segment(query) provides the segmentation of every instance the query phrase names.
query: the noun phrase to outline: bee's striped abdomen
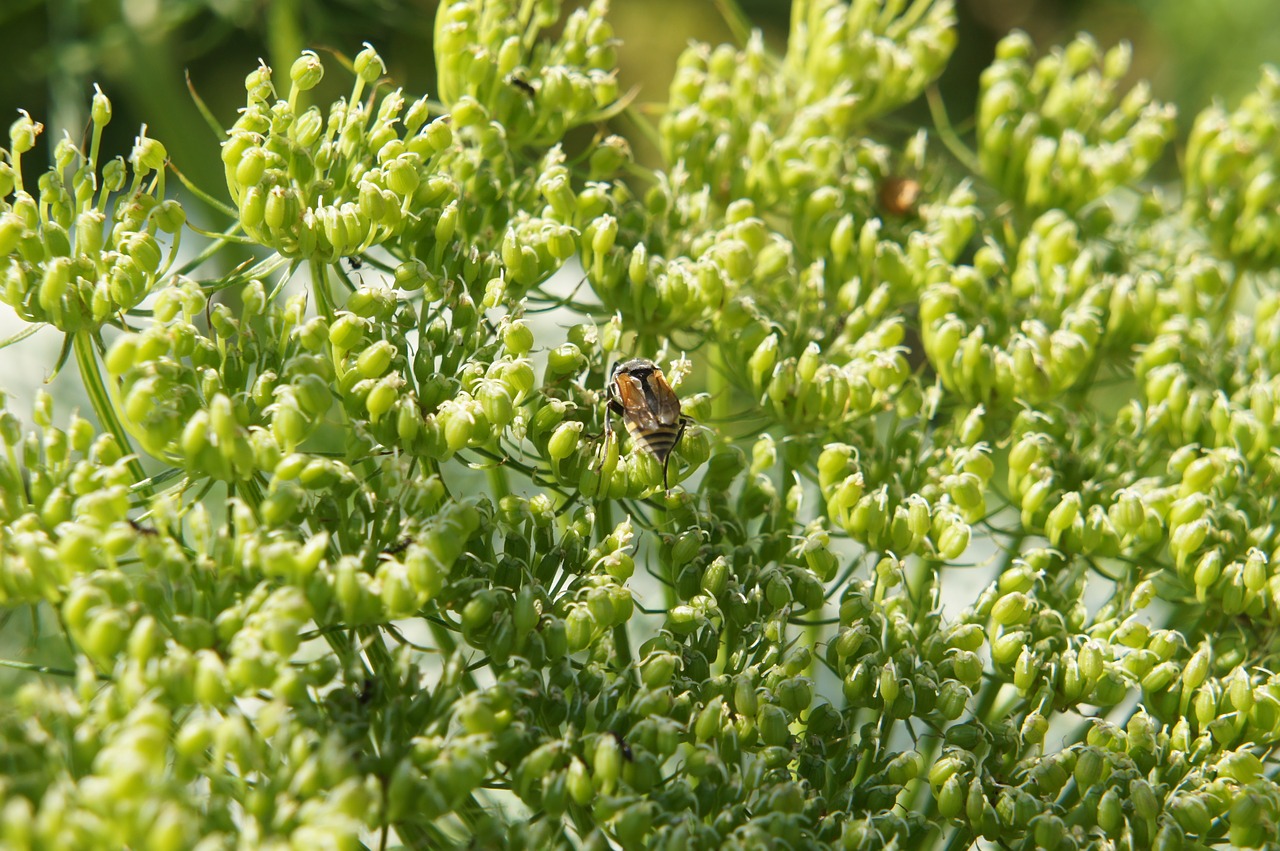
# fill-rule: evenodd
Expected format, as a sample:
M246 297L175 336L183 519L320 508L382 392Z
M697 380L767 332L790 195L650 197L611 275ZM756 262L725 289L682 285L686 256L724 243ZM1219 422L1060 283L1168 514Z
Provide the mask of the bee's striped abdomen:
M656 457L659 462L665 462L677 443L681 432L680 424L662 425L656 428L646 429L634 421L627 421L626 425L629 433L635 442Z

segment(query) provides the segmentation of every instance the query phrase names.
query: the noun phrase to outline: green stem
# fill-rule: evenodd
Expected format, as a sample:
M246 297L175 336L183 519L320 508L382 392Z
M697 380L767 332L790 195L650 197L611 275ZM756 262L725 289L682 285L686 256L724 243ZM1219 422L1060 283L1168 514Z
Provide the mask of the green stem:
M100 423L116 440L121 450L128 456L127 465L135 482L143 482L148 478L116 409L111 400L111 395L101 374L90 331L81 331L74 334L72 341L80 376L91 404Z
M5 659L0 659L0 667L5 667L30 672L72 678L76 677L76 671L72 670Z
M486 467L486 478L489 485L490 497L496 503L511 493L506 464L496 463ZM493 444L496 455L501 456L501 450L496 439Z
M953 156L968 170L977 176L983 173L979 159L962 141L951 124L938 90L935 85L926 91L926 97L932 118L940 140Z
M334 319L334 307L328 288L327 264L322 263L317 260L311 260L310 267L312 282L312 288L315 294L318 310L328 323L332 323Z

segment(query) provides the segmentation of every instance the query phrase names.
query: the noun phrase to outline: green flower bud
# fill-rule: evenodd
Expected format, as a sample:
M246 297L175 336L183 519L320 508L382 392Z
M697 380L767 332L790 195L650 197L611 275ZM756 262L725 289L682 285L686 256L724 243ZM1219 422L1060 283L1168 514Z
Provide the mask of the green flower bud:
M712 739L718 739L722 730L726 716L726 710L722 696L717 695L708 702L699 713L694 723L694 731L695 741L700 743Z
M778 359L778 334L772 334L764 338L763 342L755 347L755 351L746 362L746 369L751 380L751 385L757 390L762 390L773 375L773 367L777 365Z
M503 345L511 354L518 357L526 354L532 349L534 342L534 336L532 331L523 320L514 320L507 325L503 331Z
M1056 546L1063 535L1075 524L1080 520L1081 504L1081 496L1077 493L1071 492L1063 495L1057 505L1051 510L1045 523L1045 530L1050 542Z
M255 146L246 150L241 157L236 167L235 176L237 184L241 187L246 188L257 185L262 179L266 168L266 152L260 147Z
M1217 765L1218 774L1231 779L1243 785L1254 783L1262 775L1264 767L1261 761L1256 755L1249 751L1241 749L1224 755Z
M548 371L551 376L563 376L577 374L585 367L586 361L578 347L571 343L565 343L548 352Z
M975 653L965 650L954 650L949 652L956 678L966 685L975 686L981 679L983 667L980 657Z
M1144 691L1151 693L1158 693L1167 688L1177 677L1180 672L1179 666L1171 662L1165 662L1155 666L1142 678L1141 685Z
M271 414L271 431L277 442L286 452L290 452L307 437L310 430L309 418L305 416L298 406L295 395L289 393L282 393L279 401L273 406Z
M162 169L168 158L166 148L158 141L142 135L135 138L135 144L130 156L129 160L138 174L142 175Z
M358 347L365 338L368 325L367 321L350 313L341 313L329 327L329 340L332 345L341 350L350 351Z
M363 49L355 58L353 64L356 75L365 83L374 83L386 73L385 63L371 45L366 42Z
M324 70L323 66L315 52L310 50L304 50L297 60L291 65L290 76L297 91L307 91L315 87L323 79Z
M11 151L16 155L24 154L34 147L35 139L43 129L43 124L34 121L26 111L19 109L20 117L11 124L9 134Z
M789 723L786 711L782 707L772 704L762 704L756 716L756 726L760 733L761 741L770 746L781 746L786 744L790 738Z
M1021 653L1022 649L1028 642L1029 636L1027 632L1019 630L1003 634L992 643L992 658L998 664L1007 666L1012 665Z
M722 556L718 556L707 567L702 576L700 587L706 593L713 596L722 595L726 590L731 571L728 561Z
M1167 808L1182 829L1189 833L1205 837L1210 831L1213 819L1203 799L1193 794L1177 794L1170 796L1167 802Z
M1103 755L1096 747L1084 747L1079 754L1074 771L1075 780L1082 790L1086 790L1102 779L1106 771L1106 765Z
M1206 681L1209 672L1210 652L1207 647L1202 647L1191 656L1182 671L1183 694L1188 694L1198 688Z
M361 352L356 361L356 367L360 374L367 378L379 378L386 372L397 353L395 346L384 340L379 340Z
M394 158L385 167L387 178L387 187L398 196L411 197L419 185L420 177L416 155L407 154ZM452 204L446 207L437 223L437 241L441 243L448 242L452 237L452 230L456 223L456 205ZM452 205L453 211L449 212Z
M589 610L584 607L579 606L570 610L564 621L569 652L576 652L588 647L595 633L595 625Z
M611 177L620 169L633 159L631 149L626 139L616 135L610 135L601 141L592 151L589 161L589 172L591 180L605 180Z
M997 600L992 610L992 619L1002 626L1008 626L1026 623L1034 612L1035 608L1033 601L1026 594L1015 592L1003 596Z
M617 740L613 735L605 734L598 738L593 758L593 768L594 782L597 789L604 794L610 794L615 787L622 771L622 752Z
M939 814L945 818L950 819L958 817L963 809L967 796L967 788L962 778L957 774L949 777L942 785L937 794L937 805Z
M566 421L557 426L548 443L548 456L554 462L562 461L574 453L581 445L581 435L584 424L578 421Z
M1038 712L1030 712L1025 718L1020 730L1020 734L1023 741L1029 744L1037 745L1042 744L1047 733L1049 725L1048 719Z
M951 561L957 559L968 549L971 533L970 525L961 521L957 520L944 528L937 540L937 554L939 559L943 561Z
M813 697L813 687L811 681L803 677L792 677L778 684L776 694L780 705L795 717L809 707Z
M584 235L589 236L591 250L596 255L606 255L612 250L618 231L618 222L612 215L604 215L597 219L589 225Z

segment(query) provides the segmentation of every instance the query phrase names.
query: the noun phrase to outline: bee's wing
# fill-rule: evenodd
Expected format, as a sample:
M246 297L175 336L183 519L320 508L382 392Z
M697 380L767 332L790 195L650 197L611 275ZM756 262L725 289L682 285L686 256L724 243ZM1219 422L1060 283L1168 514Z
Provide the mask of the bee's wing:
M660 371L654 371L644 381L631 375L618 375L616 383L617 393L621 403L625 420L646 432L659 429L667 429L678 423L680 418L680 401Z
M651 377L649 388L658 421L664 426L669 428L678 424L681 416L681 407L679 399L660 371L656 371Z
M656 411L649 403L642 382L630 375L617 376L616 385L616 393L621 405L624 421L646 431L658 428L660 424L656 417Z

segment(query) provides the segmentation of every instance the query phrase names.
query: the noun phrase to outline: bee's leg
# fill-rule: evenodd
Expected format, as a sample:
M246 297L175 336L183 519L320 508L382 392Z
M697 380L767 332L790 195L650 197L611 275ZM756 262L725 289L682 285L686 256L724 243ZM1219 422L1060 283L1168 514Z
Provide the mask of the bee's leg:
M668 469L671 457L680 441L690 420L686 417L682 417L680 421L680 427L672 444L671 448L663 462L663 476L664 488L669 496L670 489L668 479Z
M611 412L606 408L603 435L596 461L596 467L600 474L594 499L598 501L604 489L604 468L608 455L610 442L612 438L612 419Z

